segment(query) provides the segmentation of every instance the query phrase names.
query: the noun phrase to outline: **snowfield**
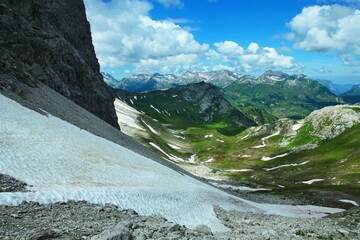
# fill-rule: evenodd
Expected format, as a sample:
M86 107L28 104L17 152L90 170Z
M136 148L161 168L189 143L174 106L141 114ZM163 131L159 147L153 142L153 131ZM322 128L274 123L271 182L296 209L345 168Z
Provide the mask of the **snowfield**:
M26 108L0 94L0 107L2 111L0 118L0 172L14 177L29 184L32 192L0 193L0 204L13 205L19 204L23 201L36 201L42 204L73 200L83 200L100 204L111 203L116 205L121 209L131 208L143 215L158 214L172 221L193 228L197 225L202 224L208 225L214 231L222 231L226 229L216 217L213 210L213 205L218 205L227 210L233 210L259 212L289 216L308 217L323 216L327 213L339 212L341 209L326 208L314 206L296 206L261 204L241 199L228 194L201 182L189 176L184 175L105 139L101 138L50 115L46 116Z

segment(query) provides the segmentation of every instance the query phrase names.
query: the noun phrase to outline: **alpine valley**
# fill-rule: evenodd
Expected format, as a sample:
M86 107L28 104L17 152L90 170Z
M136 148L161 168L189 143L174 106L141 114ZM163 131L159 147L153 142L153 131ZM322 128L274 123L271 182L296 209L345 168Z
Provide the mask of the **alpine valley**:
M149 1L88 1L0 0L0 239L96 239L107 240L122 239L223 240L236 239L360 239L360 112L358 86L351 86L334 93L326 87L304 75L290 75L281 72L267 71L258 78L225 70L202 73L185 72L182 76L167 74L137 75L118 81L109 74L100 72L98 57L103 65L102 55L98 53L96 43L107 38L118 39L122 36L117 24L124 24L129 31L134 31L122 43L135 51L114 50L124 56L120 62L113 54L107 58L122 65L124 60L133 63L140 54L152 63L157 62L159 54L165 59L183 59L182 48L176 49L178 41L186 48L190 43L197 53L207 50L209 44L198 44L191 34L169 20L155 21L146 15L150 9L172 3L180 1ZM155 38L170 37L168 29L181 34L177 43L157 48L149 38L137 39L137 31L158 32L154 27L164 31ZM275 56L290 64L291 58L276 53L275 49L264 47L268 57ZM117 21L111 21L103 14L106 9L116 16ZM137 46L144 47L149 40L152 51L144 53ZM256 53L259 47L254 42L246 51ZM93 20L95 8L95 19L104 24L89 24L87 17ZM119 6L125 6L125 14L116 15ZM115 49L110 45L103 44L107 52ZM107 24L114 26L115 31L106 31ZM95 32L98 26L105 31L101 34ZM127 25L127 20L143 24ZM174 50L175 56L162 50ZM224 44L235 46L235 41ZM239 47L237 54L245 51Z
M179 77L172 76L170 81L164 74L145 75L150 78L157 76L159 82L167 82L167 86L177 86L173 88L140 92L129 92L117 89L116 111L122 131L170 161L198 176L225 188L235 190L247 185L248 189L261 189L269 194L291 195L308 201L337 206L342 198L351 198L354 202L359 202L360 164L360 140L357 136L360 132L360 106L356 105L356 98L341 98L357 91L355 87L341 96L335 95L326 87L304 75L290 75L281 72L267 71L258 78L225 71L202 73L186 73ZM139 75L118 82L125 81L129 84L133 78L138 80ZM227 183L219 185L218 181Z

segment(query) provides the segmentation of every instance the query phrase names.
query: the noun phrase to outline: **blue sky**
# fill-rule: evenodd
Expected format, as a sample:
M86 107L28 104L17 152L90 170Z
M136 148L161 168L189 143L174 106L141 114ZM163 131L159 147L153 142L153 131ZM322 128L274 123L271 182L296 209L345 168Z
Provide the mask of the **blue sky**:
M158 72L163 73L181 74L186 71L209 71L227 69L256 76L268 69L280 70L291 74L304 73L313 78L328 79L338 83L353 83L360 84L360 20L360 0L209 0L106 0L85 0L88 18L91 24L94 45L102 70L108 72L119 79L133 74Z

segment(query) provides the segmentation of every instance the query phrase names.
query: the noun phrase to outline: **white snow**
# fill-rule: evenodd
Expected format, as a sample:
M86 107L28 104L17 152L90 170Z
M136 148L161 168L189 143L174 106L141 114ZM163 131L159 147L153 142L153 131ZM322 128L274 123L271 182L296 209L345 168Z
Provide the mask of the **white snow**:
M170 143L167 143L170 147L176 150L180 150L182 148L178 146Z
M177 95L172 95L172 99L173 98L177 97Z
M149 142L149 144L157 149L161 152L170 160L177 162L184 162L184 160L183 159L176 156L170 153L167 153L157 145L155 143L151 142Z
M266 171L271 171L277 169L286 167L299 166L307 164L309 161L307 161L297 164L287 164L278 166L271 168L265 168Z
M324 179L311 179L313 180L302 181L302 183L307 184L311 184L315 182L318 182L326 180Z
M225 141L220 139L216 139L217 142L224 143Z
M176 135L174 135L174 137L185 140L186 138L182 136Z
M302 124L300 123L296 124L295 124L292 126L292 130L295 131L296 131L302 127Z
M262 148L266 147L266 145L265 140L266 140L272 137L276 136L280 134L280 130L279 130L273 134L266 137L261 138L262 142L262 143L263 144L252 147L253 148L257 149L258 148Z
M224 184L216 182L209 182L213 185L221 188L228 189L243 191L249 192L262 191L268 191L273 189L263 188L253 188L245 186L237 186L226 184Z
M157 135L160 135L156 130L149 125L144 121L143 122L146 126L146 128L147 126L149 130L153 133Z
M210 138L211 138L215 135L212 134L208 134L210 135L205 135L204 137L205 139Z
M134 104L134 103L132 99L130 99L130 101L132 104L133 106Z
M137 100L138 100L137 96L134 96L134 99Z
M152 108L160 114L162 114L159 110L152 105L149 106Z
M206 163L210 163L214 162L214 158L211 158L205 161L203 162Z
M144 131L146 130L142 127L137 119L138 117L141 113L139 112L135 109L118 99L116 99L114 103L115 108L118 119L118 124L119 124L122 131L127 133L127 127L133 128Z
M246 172L253 171L253 169L232 169L228 170L225 170L225 172Z
M251 155L245 154L241 155L238 156L241 158L246 158L251 157Z
M288 155L290 153L283 153L285 154L281 154L273 157L268 157L264 156L260 159L263 161L268 161L278 158L284 157Z
M193 154L193 156L192 154L188 160L188 162L193 163L195 163L196 155L197 154Z
M17 205L24 201L35 201L42 204L73 200L78 201L82 200L100 204L111 203L116 205L121 209L133 209L142 215L158 214L176 223L183 224L191 228L201 224L209 225L213 231L222 231L226 229L216 217L213 210L213 205L218 205L227 210L250 211L260 213L302 217L324 216L328 213L338 212L343 210L311 206L296 206L261 204L235 197L205 184L195 179L172 170L162 165L112 142L92 134L50 115L48 117L26 108L0 94L0 108L2 112L0 116L0 172L30 184L32 192L0 192L0 204L7 205Z
M342 199L338 201L341 201L339 202L349 203L355 206L359 206L359 204L355 201L346 199Z
M250 131L248 134L242 137L241 136L241 140L248 138L250 135Z

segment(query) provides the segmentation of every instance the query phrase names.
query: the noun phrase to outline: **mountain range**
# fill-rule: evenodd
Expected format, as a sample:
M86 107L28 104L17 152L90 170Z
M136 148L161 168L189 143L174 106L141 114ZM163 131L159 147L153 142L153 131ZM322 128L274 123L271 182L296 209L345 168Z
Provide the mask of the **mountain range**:
M187 73L172 87L174 76L157 74L149 76L145 87L139 83L145 92L129 92L119 89L112 89L103 82L91 37L90 26L86 18L85 6L83 0L63 1L5 1L0 4L0 126L0 191L0 236L9 239L47 239L51 238L72 239L181 239L252 238L267 239L278 235L273 226L280 228L282 239L309 237L319 239L348 237L359 239L357 209L324 220L320 217L359 205L360 161L359 157L360 111L359 105L346 105L327 89L303 75L291 75L269 71L257 78L226 71L206 73ZM318 218L310 222L319 225L315 232L307 217ZM108 84L116 84L109 74L105 74ZM254 232L253 226L258 226L261 233ZM105 225L106 219L114 220L110 225ZM357 88L352 88L353 95L357 94ZM243 231L242 226L249 226L249 230ZM82 222L80 228L74 217ZM138 84L143 75L137 75ZM151 215L162 216L162 220ZM113 212L121 212L121 217Z

